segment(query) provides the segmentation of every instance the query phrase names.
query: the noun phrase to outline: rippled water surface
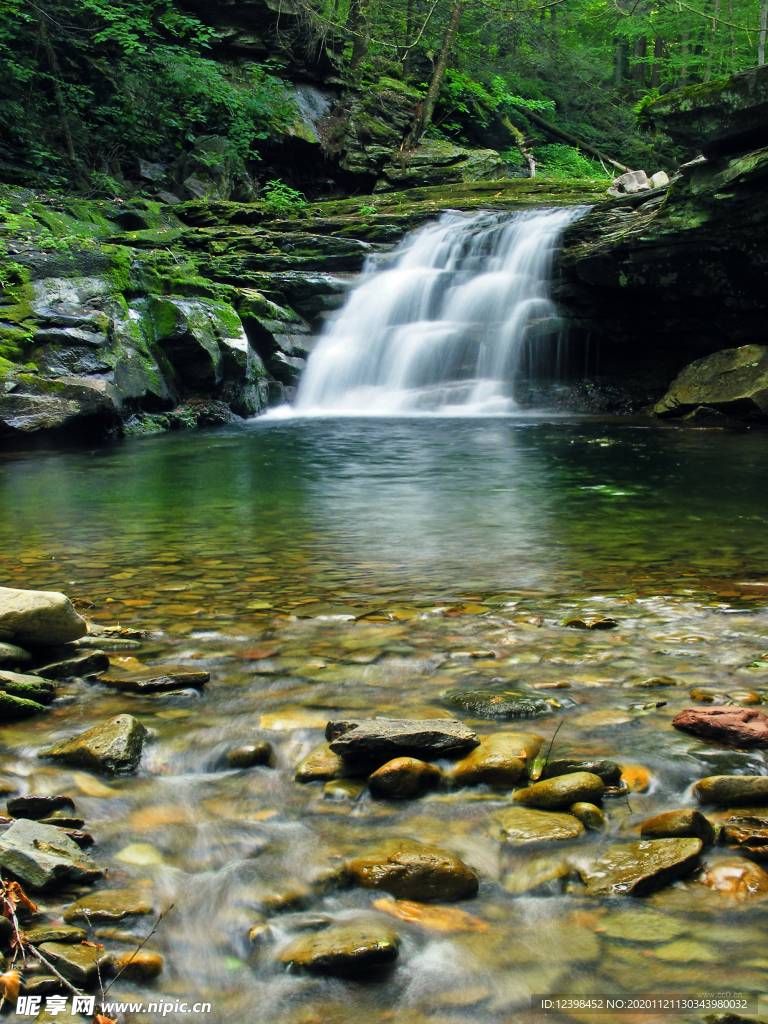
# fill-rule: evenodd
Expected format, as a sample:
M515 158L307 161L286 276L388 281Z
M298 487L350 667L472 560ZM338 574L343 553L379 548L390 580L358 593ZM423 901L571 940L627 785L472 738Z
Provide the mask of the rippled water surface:
M5 585L64 590L98 623L134 626L150 632L136 649L112 652L111 676L138 677L173 667L211 671L203 696L133 697L84 681L66 682L48 714L2 730L4 776L25 793L70 792L98 843L93 852L115 885L138 884L172 909L149 944L167 957L164 974L149 986L119 982L113 995L210 999L216 1023L346 1024L371 1020L410 1024L527 1021L530 992L681 992L739 988L768 993L765 906L758 897L736 902L691 878L643 899L589 900L576 882L561 895L512 896L502 881L536 856L567 856L578 865L658 811L693 805L689 784L714 772L768 773L763 753L728 751L671 730L672 715L709 694L719 700L768 701L768 485L768 434L562 421L349 419L257 422L226 430L160 436L82 450L4 456L0 466L0 564ZM610 833L537 848L500 843L493 821L509 797L480 790L440 791L416 801L341 800L292 780L296 763L322 741L325 721L339 716L448 717L458 713L450 693L470 690L548 699L550 712L523 726L550 738L561 721L554 754L605 755L633 767L638 792L605 803ZM307 977L277 967L272 952L314 912L345 920L382 896L359 888L323 892L316 882L325 867L379 839L395 835L437 843L458 853L482 878L479 895L459 905L481 924L443 929L390 919L404 940L396 967L364 981ZM51 738L74 733L122 711L137 715L153 733L137 776L110 780L47 765L34 756ZM276 749L277 767L222 771L224 752L254 739L269 739ZM254 953L246 937L260 910L272 910L273 944ZM618 625L603 632L562 627L572 616L610 616ZM664 916L648 933L628 926L640 907ZM481 734L510 723L459 714Z

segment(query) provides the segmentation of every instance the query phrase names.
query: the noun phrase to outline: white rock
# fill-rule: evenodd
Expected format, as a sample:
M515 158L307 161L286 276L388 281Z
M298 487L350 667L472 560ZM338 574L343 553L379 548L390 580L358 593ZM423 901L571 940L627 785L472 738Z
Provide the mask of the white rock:
M650 177L650 181L653 188L658 188L667 185L669 182L669 178L665 171L658 171Z
M63 594L56 592L25 590L0 587L0 640L12 640L23 644L40 645L57 645L76 640L85 635L88 630L86 622L76 611L70 600Z

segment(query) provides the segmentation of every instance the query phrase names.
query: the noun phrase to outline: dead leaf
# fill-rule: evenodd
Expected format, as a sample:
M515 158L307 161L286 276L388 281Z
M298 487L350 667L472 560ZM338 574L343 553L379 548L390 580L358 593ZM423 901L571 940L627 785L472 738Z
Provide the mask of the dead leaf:
M401 920L416 923L428 930L444 933L459 932L487 932L491 930L491 925L458 908L421 904L414 901L394 900L383 898L373 902L375 908Z

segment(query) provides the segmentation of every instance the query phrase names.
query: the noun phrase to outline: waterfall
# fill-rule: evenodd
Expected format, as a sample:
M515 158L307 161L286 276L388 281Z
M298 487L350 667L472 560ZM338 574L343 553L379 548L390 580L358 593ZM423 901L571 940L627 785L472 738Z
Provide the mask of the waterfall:
M510 214L483 212L468 216L446 212L438 221L408 235L388 258L371 259L336 319L327 324L301 378L293 412L300 415L505 414L517 408L511 391L517 376L546 369L541 362L551 361L552 339L559 336L555 308L548 295L552 258L563 228L583 212L583 207Z

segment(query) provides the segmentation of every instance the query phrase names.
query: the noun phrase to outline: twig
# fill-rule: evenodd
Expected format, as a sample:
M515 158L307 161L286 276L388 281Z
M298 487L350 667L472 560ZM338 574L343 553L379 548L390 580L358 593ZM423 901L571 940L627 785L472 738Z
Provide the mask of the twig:
M564 722L564 719L561 719L553 736L550 742L547 754L546 761L548 763L552 748L556 737L561 727Z
M174 904L170 904L165 910L161 912L151 931L136 949L128 961L126 962L102 995L106 995L114 984L152 936L165 916L174 908Z
M82 991L78 989L69 982L47 959L40 951L37 947L30 943L26 943L35 954L65 985L70 991L79 996L83 995Z

